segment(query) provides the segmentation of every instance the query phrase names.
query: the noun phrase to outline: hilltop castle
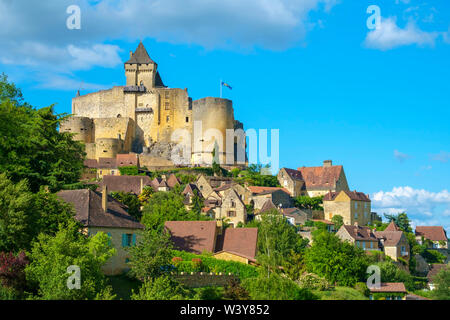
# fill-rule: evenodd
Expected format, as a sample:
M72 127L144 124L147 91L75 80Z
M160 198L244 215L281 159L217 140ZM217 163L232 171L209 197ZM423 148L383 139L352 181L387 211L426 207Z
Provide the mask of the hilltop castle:
M88 159L115 158L117 154L133 152L141 154L151 154L168 159L168 149L172 148L175 142L170 140L175 130L184 129L190 134L192 143L194 138L193 132L194 122L201 121L202 125L202 135L209 129L215 129L221 132L224 140L217 156L221 163L225 163L226 129L243 129L243 125L234 119L232 100L208 97L193 101L188 94L187 89L171 88L165 86L158 70L158 65L150 57L141 41L135 52L130 52L130 59L124 63L126 80L126 86L117 86L108 90L104 90L80 96L79 92L72 102L72 116L61 125L61 131L75 133L74 139L84 142ZM199 152L193 149L191 156L191 163L200 163L211 156L212 150L209 143L201 138L200 143L205 147ZM234 137L234 151L240 142ZM243 143L245 151L245 139Z

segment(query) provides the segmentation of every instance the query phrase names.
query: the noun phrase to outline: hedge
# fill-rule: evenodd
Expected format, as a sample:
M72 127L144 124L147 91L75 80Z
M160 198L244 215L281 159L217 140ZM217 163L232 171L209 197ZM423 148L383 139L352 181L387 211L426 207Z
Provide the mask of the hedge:
M238 262L221 260L213 258L212 256L207 254L197 255L182 251L173 250L173 257L177 257L182 259L182 261L173 261L177 272L205 272L222 273L226 274L230 273L239 277L241 280L257 276L257 267ZM200 259L201 263L197 260L191 261L194 259Z

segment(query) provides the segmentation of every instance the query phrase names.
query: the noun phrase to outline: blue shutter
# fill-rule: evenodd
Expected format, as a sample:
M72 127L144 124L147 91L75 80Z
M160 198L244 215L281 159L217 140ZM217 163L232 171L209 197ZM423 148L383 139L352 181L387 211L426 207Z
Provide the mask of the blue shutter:
M127 245L127 236L126 234L122 234L122 247L126 247Z
M136 236L134 233L132 236L132 244L133 246L136 245Z
M111 243L112 237L111 233L108 232L107 234L109 238L108 243L109 246L111 246Z

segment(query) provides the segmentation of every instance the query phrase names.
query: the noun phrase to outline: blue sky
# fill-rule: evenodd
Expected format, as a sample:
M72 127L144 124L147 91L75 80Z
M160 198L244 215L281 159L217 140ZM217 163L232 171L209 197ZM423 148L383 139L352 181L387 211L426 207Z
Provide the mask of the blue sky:
M280 129L280 167L319 166L326 159L332 159L335 164L343 164L351 189L371 194L375 208L379 213L406 210L414 219L415 224L444 225L450 232L450 125L450 3L446 0L425 1L417 0L314 0L230 1L175 0L155 1L121 0L90 1L84 0L51 0L41 3L22 0L0 0L0 69L22 88L26 99L35 106L41 107L56 103L56 111L70 113L71 99L79 88L84 93L124 84L123 62L142 39L153 60L157 61L164 83L171 87L187 88L194 99L219 95L219 80L223 79L233 87L232 91L224 88L224 97L233 100L236 118L243 122L246 129ZM68 30L66 26L66 8L73 3L81 7L81 30ZM370 15L366 11L369 5L378 5L381 11L381 23L378 30L369 30L366 23Z

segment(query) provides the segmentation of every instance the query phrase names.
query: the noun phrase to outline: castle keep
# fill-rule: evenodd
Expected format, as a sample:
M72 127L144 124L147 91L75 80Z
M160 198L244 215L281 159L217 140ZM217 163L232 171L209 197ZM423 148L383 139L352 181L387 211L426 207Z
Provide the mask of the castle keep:
M218 143L219 151L218 157L220 163L225 163L226 133L227 129L243 129L243 125L239 121L235 121L232 101L225 99L209 97L193 101L188 94L187 89L170 88L165 86L158 71L158 65L150 57L141 41L135 53L130 52L130 59L125 64L126 86L117 86L110 89L84 95L73 98L72 103L72 112L73 116L61 125L61 131L75 133L74 139L84 142L88 159L113 158L118 154L133 152L147 154L151 154L153 150L157 150L157 156L169 159L167 150L172 148L175 143L171 139L175 130L184 128L190 136L192 146L194 142L194 122L201 121L201 131L200 140L196 142L202 144L203 148L200 152L192 150L191 163L199 163L211 157L212 148L210 140L202 138L204 133L211 129L218 130L222 134L223 144ZM240 139L233 138L234 151ZM241 146L245 147L245 140Z

